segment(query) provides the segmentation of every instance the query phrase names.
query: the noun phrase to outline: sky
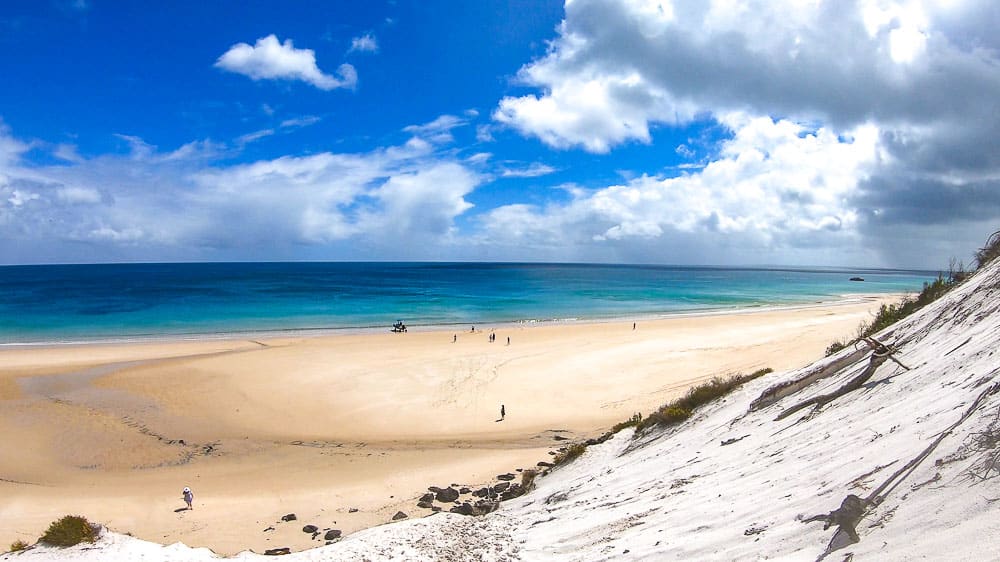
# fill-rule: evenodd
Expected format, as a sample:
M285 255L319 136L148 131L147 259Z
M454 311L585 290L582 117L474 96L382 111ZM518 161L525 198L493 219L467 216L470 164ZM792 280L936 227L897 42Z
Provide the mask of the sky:
M572 0L193 2L148 2L97 0L6 0L0 3L0 264L271 260L600 262L696 265L807 265L942 269L953 259L965 262L1000 224L1000 2L993 0Z

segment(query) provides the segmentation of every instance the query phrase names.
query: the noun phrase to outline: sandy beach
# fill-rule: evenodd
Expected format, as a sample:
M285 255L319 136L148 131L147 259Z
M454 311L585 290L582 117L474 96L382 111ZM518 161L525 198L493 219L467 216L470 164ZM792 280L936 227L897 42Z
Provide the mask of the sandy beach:
M444 330L249 340L183 341L0 349L0 547L20 538L32 544L51 521L72 512L150 541L204 546L224 554L286 546L298 551L323 544L301 530L305 523L350 532L388 522L398 510L416 518L431 513L414 505L428 485L487 485L499 474L547 461L563 440L590 437L637 412L646 413L709 377L770 367L780 372L816 360L832 341L852 336L880 305L899 298L880 296L788 309L678 317L633 321L512 326L477 326L477 332ZM195 490L194 510L186 511L179 494L185 485ZM296 513L296 522L280 521L287 513Z

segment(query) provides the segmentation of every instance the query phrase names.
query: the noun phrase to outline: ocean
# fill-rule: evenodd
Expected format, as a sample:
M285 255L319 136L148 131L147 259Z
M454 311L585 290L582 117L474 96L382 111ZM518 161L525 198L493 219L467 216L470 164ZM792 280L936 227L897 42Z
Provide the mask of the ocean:
M926 271L814 268L737 268L628 265L470 263L356 263L284 262L276 263L203 263L0 266L0 345L64 343L353 330L386 330L399 319L412 328L487 325L506 323L650 318L674 314L754 307L778 306L837 300L846 294L915 292L937 275ZM865 282L850 281L851 277L863 277Z

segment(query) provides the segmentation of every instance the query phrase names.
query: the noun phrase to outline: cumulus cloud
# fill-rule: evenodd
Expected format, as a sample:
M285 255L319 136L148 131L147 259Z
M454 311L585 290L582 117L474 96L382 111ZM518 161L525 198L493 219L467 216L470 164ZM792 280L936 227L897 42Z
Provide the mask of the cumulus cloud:
M727 0L658 2L634 0L573 0L546 55L522 67L517 82L538 92L502 98L493 114L495 121L556 148L605 153L626 142L650 143L656 127L685 125L696 120L718 120L733 112L759 116L777 116L792 123L817 125L838 136L859 127L875 127L882 156L855 176L854 187L842 194L857 218L847 224L890 255L904 228L917 223L945 224L981 232L983 217L1000 213L1000 153L995 148L995 131L1000 129L1000 36L993 31L1000 25L1000 11L988 0L945 2L910 0L850 0L842 2L752 1L735 3ZM632 231L624 227L610 234L654 231L637 225Z
M995 53L982 47L996 42L992 35L954 38L936 21L946 19L948 10L931 2L875 2L807 3L785 0L734 4L726 1L657 3L623 0L579 0L568 3L560 34L545 57L520 69L519 80L543 89L543 94L503 98L494 116L555 146L581 146L599 152L627 140L648 140L650 123L686 123L701 112L744 110L828 121L837 126L852 126L862 122L903 120L931 123L989 102L1000 83ZM982 1L967 17L996 18L998 14ZM975 47L962 47L973 38Z
M353 66L345 63L338 68L336 76L322 72L317 65L314 50L295 48L291 39L281 42L272 34L256 40L255 46L244 43L237 43L217 59L215 66L222 69L247 76L254 80L270 79L299 80L310 84L322 90L331 90L341 88L353 89L357 82L357 73Z
M368 52L373 53L378 51L378 44L376 38L371 34L369 33L358 37L353 38L349 52Z
M466 198L484 180L463 162L435 153L432 145L419 139L362 153L321 153L305 156L286 156L234 165L207 158L203 141L190 143L173 150L162 150L138 137L121 135L130 147L128 154L84 158L77 163L46 166L26 163L23 158L30 145L0 129L0 232L13 243L0 247L0 262L79 259L84 247L88 258L100 261L134 254L149 259L250 256L275 256L281 247L339 247L339 257L361 259L367 256L359 249L429 259L453 236L454 220L472 207ZM26 259L29 252L45 248Z
M483 216L483 228L487 238L556 253L560 247L577 249L581 254L615 260L697 263L709 247L713 258L721 263L745 263L748 255L772 263L800 263L818 247L836 238L841 245L856 242L857 211L847 201L859 177L878 158L877 133L872 126L858 126L848 138L826 129L811 129L790 121L756 117L741 113L730 113L720 117L733 134L721 147L719 156L697 173L671 177L640 176L623 184L588 190L569 189L570 201L539 206L518 204L501 207Z

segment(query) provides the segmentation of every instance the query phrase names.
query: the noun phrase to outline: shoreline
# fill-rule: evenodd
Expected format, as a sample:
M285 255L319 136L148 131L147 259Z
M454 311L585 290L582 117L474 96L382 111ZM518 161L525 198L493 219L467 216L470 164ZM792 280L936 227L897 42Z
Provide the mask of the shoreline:
M566 318L532 319L442 323L407 324L408 328L421 332L448 332L474 325L488 326L492 329L501 329L540 326L580 325L667 320L674 318L687 318L707 316L733 315L760 312L795 310L876 300L898 300L915 293L911 292L874 293L858 292L836 295L835 298L784 303L762 303L727 307L723 306L660 312L645 312L632 315L582 316ZM391 326L308 327L236 331L188 332L128 335L117 337L100 337L78 340L55 340L16 342L0 342L0 350L12 349L101 345L127 345L131 344L274 339L346 336L379 334L390 330Z
M50 522L68 513L79 513L118 531L163 543L180 541L226 554L288 545L297 551L322 545L299 529L306 523L352 532L388 522L398 509L415 518L430 512L414 505L427 486L490 485L498 474L531 468L567 443L595 436L638 411L644 415L694 385L715 376L770 367L780 372L815 360L832 340L848 336L884 302L896 302L898 295L845 297L841 302L640 320L623 320L477 327L477 332L415 329L405 334L375 333L269 338L40 346L0 347L0 430L5 436L5 449L19 454L0 456L0 517L9 524L0 531L0 542L34 541ZM176 513L182 486L194 488L196 510ZM286 513L297 513L299 524L277 523ZM500 405L506 405L506 420L498 421Z

